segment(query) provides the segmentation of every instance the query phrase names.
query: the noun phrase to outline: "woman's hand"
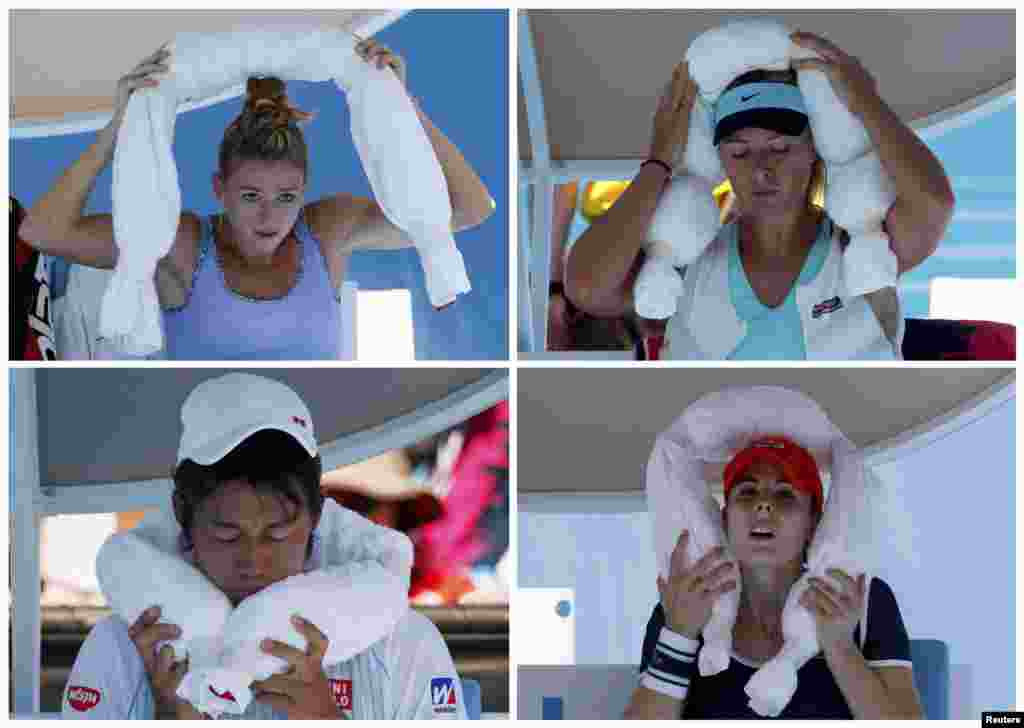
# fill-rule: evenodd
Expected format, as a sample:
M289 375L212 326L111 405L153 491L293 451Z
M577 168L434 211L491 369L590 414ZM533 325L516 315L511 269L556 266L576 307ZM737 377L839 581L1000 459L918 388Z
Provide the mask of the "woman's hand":
M822 579L810 576L808 586L800 598L799 603L810 611L815 619L818 641L823 651L838 647L846 647L852 644L854 630L863 612L865 597L865 575L862 574L855 580L840 569L829 569L826 573L837 581L840 586L838 590Z
M114 109L111 121L101 134L108 136L111 147L116 140L117 132L123 120L130 97L137 88L151 88L159 85L159 80L153 76L165 73L170 69L167 63L170 57L170 51L163 46L155 52L141 61L132 71L119 79L117 83L114 104Z
M689 539L689 531L683 530L670 559L670 573L667 582L658 575L657 582L667 626L673 631L696 640L710 617L714 603L719 596L735 589L737 585L735 578L730 578L735 565L731 562L722 560L724 553L724 547L716 547L707 552L701 559L691 566L687 562L686 551Z
M374 64L379 70L387 66L391 68L404 86L406 81L406 64L403 58L384 45L371 38L359 41L355 47L356 54L365 61Z
M690 116L698 91L697 85L689 76L687 63L681 61L674 69L672 78L662 94L654 117L650 156L672 166L676 157L677 149L685 148L688 137Z
M850 112L857 116L878 98L876 82L856 57L850 56L829 41L815 34L799 31L791 34L791 40L798 46L812 50L822 58L797 60L791 65L795 70L816 69L822 71L827 76L834 91Z
M256 700L286 714L289 719L337 719L345 717L335 702L327 677L323 671L322 662L328 648L328 639L315 625L296 615L291 618L294 626L308 640L305 652L283 643L266 638L261 645L264 652L286 661L290 666L287 672L271 676L265 680L252 682L251 689Z
M177 712L183 702L176 694L177 689L188 669L187 659L174 663L174 649L169 645L163 645L157 654L154 650L156 643L174 639L182 635L179 626L165 623L157 623L162 609L158 606L153 606L144 612L128 629L129 636L141 656L154 696L158 711L165 714Z

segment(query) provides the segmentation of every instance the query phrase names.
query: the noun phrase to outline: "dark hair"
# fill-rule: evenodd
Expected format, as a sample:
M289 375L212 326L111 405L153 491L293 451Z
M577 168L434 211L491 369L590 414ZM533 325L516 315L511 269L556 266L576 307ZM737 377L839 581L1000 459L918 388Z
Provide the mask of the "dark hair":
M178 465L173 476L175 486L172 498L176 516L182 528L186 548L192 548L192 530L196 509L225 482L239 480L247 482L258 492L280 495L301 508L305 507L316 522L323 508L323 496L320 489L322 462L320 456L312 457L294 437L280 430L262 430L251 435L215 464L205 466L188 459ZM307 545L306 557L310 556L312 548L312 537Z
M745 84L764 82L779 82L798 87L797 73L793 68L779 70L755 69L740 75L729 84L723 92ZM826 182L826 165L820 157L814 163L808 193L808 198L810 202L818 207L824 207L824 198Z
M308 178L308 152L305 139L297 123L312 118L312 114L300 110L293 106L287 98L285 84L281 79L269 78L250 78L247 83L246 100L244 110L226 130L219 151L219 172L225 180L232 170L232 165L238 162L250 160L265 161L288 161L301 168Z

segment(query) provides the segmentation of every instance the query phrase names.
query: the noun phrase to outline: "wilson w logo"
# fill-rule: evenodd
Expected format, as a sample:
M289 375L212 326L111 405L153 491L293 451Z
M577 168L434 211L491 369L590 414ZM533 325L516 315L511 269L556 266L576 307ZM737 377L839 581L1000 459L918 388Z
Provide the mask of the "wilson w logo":
M436 677L431 680L430 688L431 692L431 702L435 712L454 712L457 701L453 678L445 677Z

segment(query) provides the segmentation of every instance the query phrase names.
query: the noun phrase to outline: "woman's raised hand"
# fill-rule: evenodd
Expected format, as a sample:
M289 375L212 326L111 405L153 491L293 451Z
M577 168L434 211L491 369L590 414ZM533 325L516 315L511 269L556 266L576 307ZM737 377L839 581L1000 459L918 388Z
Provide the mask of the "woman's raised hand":
M687 62L680 62L674 69L672 78L661 95L654 118L650 151L650 157L672 166L677 155L677 150L684 149L688 139L690 116L698 91L697 85L689 76Z
M721 595L735 589L738 581L733 577L735 564L724 560L725 550L719 546L710 550L697 562L690 566L686 555L690 532L684 530L680 535L670 560L670 573L667 581L659 575L657 581L666 623L670 630L693 639L697 638L710 618L714 602Z
M144 59L131 71L117 81L113 115L110 124L103 130L108 136L112 147L116 140L117 132L123 120L130 97L136 89L156 87L160 81L154 77L169 70L167 63L171 53L166 47L162 47Z
M826 573L838 583L838 588L818 577L810 577L806 589L800 598L799 603L811 612L815 620L818 641L823 651L835 647L844 647L852 644L854 630L863 613L866 596L866 583L865 574L861 574L855 579L840 569L828 569Z
M365 61L373 64L378 68L390 67L404 86L406 81L406 73L407 67L404 59L389 48L372 38L367 38L359 41L355 47L356 54Z
M816 69L821 71L827 76L834 91L849 111L855 115L859 115L877 99L877 85L874 79L857 58L846 53L836 45L822 37L808 32L799 31L791 34L792 41L798 46L815 51L821 58L797 60L792 63L794 70Z

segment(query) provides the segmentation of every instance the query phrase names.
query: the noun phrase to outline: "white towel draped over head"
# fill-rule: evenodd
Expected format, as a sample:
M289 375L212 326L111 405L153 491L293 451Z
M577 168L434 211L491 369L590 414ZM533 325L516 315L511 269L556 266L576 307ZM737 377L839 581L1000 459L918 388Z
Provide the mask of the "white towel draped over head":
M180 104L214 97L242 88L250 76L275 76L285 80L336 81L349 98L352 137L376 199L389 220L409 235L421 257L428 294L434 307L446 305L470 288L465 266L451 232L452 211L446 181L428 137L404 88L390 69L380 69L357 58L353 34L337 28L291 27L280 29L243 28L220 33L180 33L170 45L169 70L157 87L137 89L130 97L118 135L114 159L112 200L118 260L114 275L101 304L100 333L128 354L149 354L161 347L160 312L153 278L157 262L171 250L181 212L181 196L172 148L175 117Z
M289 621L297 612L328 637L329 646L323 663L336 664L359 654L390 633L407 611L413 553L411 543L404 535L375 524L327 499L318 528L313 570L280 581L247 598L233 609L224 594L186 559L180 548L181 528L168 507L149 513L134 530L113 535L101 548L97 558L97 575L108 604L129 625L149 606L161 605L161 621L178 625L184 632L173 644L177 659L189 656L189 671L178 688L178 695L210 715L243 713L251 700L250 683L288 668L285 662L261 651L258 643L267 637L305 650L306 640Z
M722 531L720 510L711 497L707 474L720 474L720 467L755 440L765 436L784 435L814 454L822 471L825 464L831 471L829 492L822 517L808 551L808 571L792 588L783 611L784 646L779 655L760 669L746 686L753 710L762 714L777 715L791 698L796 686L796 670L819 651L813 617L797 602L809 575L825 578L826 569L839 568L852 575L861 573L874 555L873 542L878 500L871 491L879 487L876 479L867 479L860 450L834 425L818 404L802 393L776 386L731 387L706 395L690 405L678 419L656 439L647 472L646 487L659 572L667 575L670 556L683 527L692 533L688 558L692 564L714 545L728 545ZM702 674L712 674L728 666L740 589L720 597L704 634L704 650L710 650L709 657L699 661Z

